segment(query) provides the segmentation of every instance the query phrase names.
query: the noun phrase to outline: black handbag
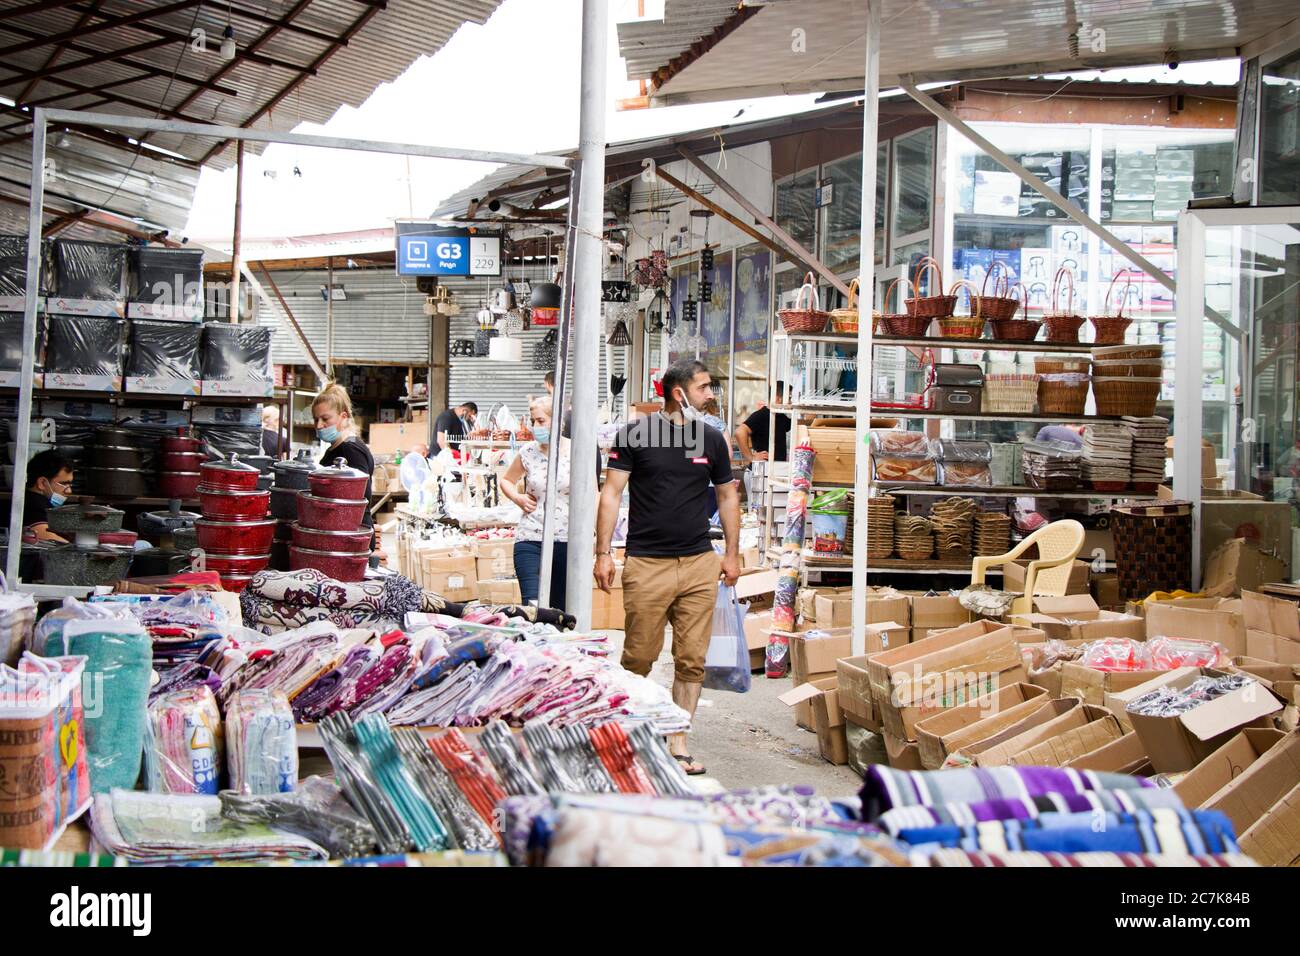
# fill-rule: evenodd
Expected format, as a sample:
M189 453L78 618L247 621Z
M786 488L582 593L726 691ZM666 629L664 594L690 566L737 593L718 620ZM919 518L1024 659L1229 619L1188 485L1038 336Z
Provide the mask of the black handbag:
M498 330L494 328L481 328L477 330L474 342L474 357L488 357L490 350L490 341L498 335Z
M557 365L558 345L558 330L550 329L536 345L533 353L532 366L534 370L541 371L553 370Z

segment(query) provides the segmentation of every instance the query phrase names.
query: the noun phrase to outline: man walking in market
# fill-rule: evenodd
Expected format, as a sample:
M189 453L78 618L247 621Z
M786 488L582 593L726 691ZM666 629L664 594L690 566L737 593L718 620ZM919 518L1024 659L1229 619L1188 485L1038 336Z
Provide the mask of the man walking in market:
M725 439L717 430L701 421L702 410L713 395L710 372L702 362L687 360L672 365L663 375L664 410L629 423L619 431L610 450L606 478L599 502L595 582L608 593L616 578L611 546L625 486L631 485L626 558L622 580L626 621L622 667L646 677L663 649L665 624L672 624L673 700L693 717L700 695L720 577L730 586L739 578L739 496ZM725 553L720 556L713 549L709 533L711 512L709 487L716 486L717 504L725 539ZM669 736L669 748L688 774L702 774L705 769L687 753L685 733Z

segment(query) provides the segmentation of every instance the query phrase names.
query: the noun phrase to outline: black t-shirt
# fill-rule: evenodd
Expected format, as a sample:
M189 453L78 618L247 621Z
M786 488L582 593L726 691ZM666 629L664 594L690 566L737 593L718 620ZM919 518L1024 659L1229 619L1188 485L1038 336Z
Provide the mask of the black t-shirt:
M709 520L714 509L709 496L710 485L722 486L734 480L725 439L717 430L698 421L683 427L670 422L660 414L652 414L621 427L609 452L608 468L629 472L630 496L627 554L636 557L682 557L710 552Z
M761 408L751 414L743 423L750 429L752 449L756 452L770 452L770 411L766 408ZM775 456L769 456L772 461L786 461L788 452L788 437L792 419L785 415L777 414L778 423Z
M280 458L285 449L283 436L277 431L263 429L261 442L263 454L277 460Z
M453 409L447 409L440 413L435 422L434 434L435 444L439 434L446 431L450 447L456 450L467 435L463 422ZM435 454L442 449L435 447L430 453Z
M24 497L24 507L22 523L24 529L36 524L46 523L48 510L51 506L48 498L38 492L28 489Z
M337 446L326 450L319 463L324 467L333 467L336 458L343 458L349 466L364 472L368 475L365 490L367 502L367 509L363 516L362 523L363 527L373 527L373 518L369 509L369 500L371 493L371 476L375 468L373 455L365 444L356 437L346 439Z

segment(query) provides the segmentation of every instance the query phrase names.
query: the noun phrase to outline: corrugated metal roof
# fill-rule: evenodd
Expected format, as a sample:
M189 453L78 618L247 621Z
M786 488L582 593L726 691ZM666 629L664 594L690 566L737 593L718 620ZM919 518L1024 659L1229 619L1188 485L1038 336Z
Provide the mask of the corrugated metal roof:
M1164 62L1168 53L1184 59L1232 57L1243 44L1266 40L1298 16L1295 0L1217 0L1213 2L1159 2L1122 0L1081 5L1073 0L987 0L965 3L907 0L880 0L882 25L880 73L882 86L896 85L899 76L911 74L916 82L1033 74ZM629 33L619 30L620 46L635 67L634 77L657 72L658 89L651 103L665 105L807 91L851 89L862 83L865 56L861 0L785 0L765 5L741 23L702 40L682 5L670 2L666 8L665 31L679 30L681 42L675 53L668 49L654 72L642 61ZM806 43L794 43L797 30Z
M645 20L616 24L620 51L626 62L628 80L650 79L656 71L701 39L711 34L737 13L738 3L734 0L666 0L664 18L660 20Z

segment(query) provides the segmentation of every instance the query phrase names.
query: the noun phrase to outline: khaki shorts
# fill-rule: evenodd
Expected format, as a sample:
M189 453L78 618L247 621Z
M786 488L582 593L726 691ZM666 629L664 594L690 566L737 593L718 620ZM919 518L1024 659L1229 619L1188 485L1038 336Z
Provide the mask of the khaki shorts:
M671 624L673 632L672 652L677 680L686 683L703 682L705 659L710 639L713 612L717 599L721 558L715 551L691 556L658 558L627 557L622 576L625 617L625 642L621 661L623 668L646 677L663 649L665 624Z

